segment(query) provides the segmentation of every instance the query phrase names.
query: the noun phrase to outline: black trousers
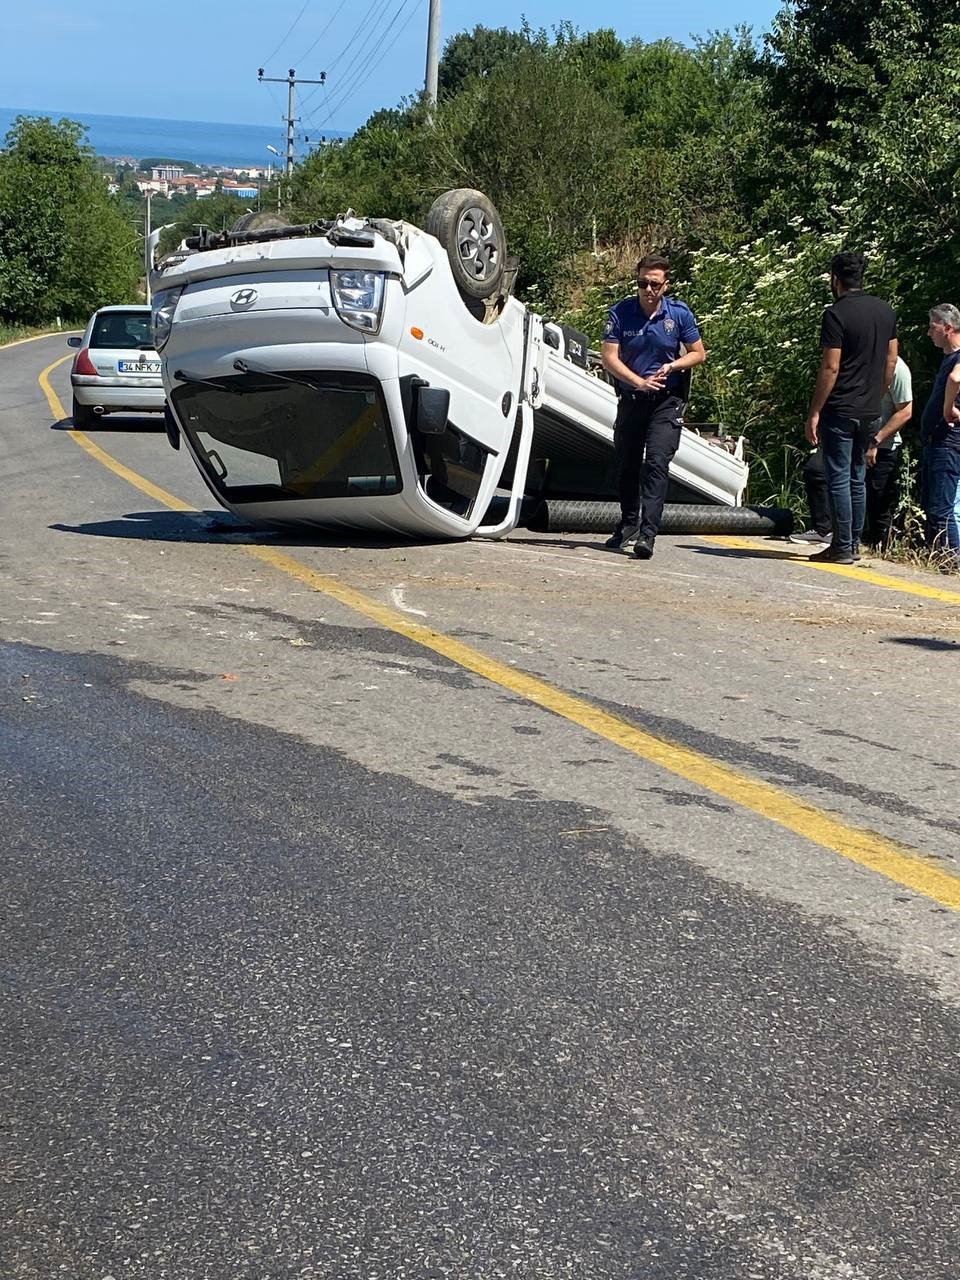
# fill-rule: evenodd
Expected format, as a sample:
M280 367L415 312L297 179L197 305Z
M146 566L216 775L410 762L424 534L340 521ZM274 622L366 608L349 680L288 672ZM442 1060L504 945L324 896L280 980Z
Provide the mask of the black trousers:
M614 437L618 474L618 485L622 525L639 525L640 537L653 539L658 532L669 481L669 464L679 448L684 400L668 393L640 394L633 397L624 396L620 399L614 429Z
M901 448L880 448L877 452L875 465L866 470L866 517L861 540L868 545L884 547L889 543L899 502L901 489ZM832 527L822 456L819 449L811 454L804 466L803 476L812 527L822 534L829 534Z

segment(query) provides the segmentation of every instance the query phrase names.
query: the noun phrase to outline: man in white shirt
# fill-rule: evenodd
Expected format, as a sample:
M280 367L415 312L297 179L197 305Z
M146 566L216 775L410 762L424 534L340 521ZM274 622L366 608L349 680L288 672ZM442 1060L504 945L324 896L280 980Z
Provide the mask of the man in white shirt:
M902 358L898 357L889 389L883 399L881 407L882 426L867 443L866 516L862 538L866 545L883 549L889 544L900 498L901 431L910 421L913 406L912 379L910 370Z

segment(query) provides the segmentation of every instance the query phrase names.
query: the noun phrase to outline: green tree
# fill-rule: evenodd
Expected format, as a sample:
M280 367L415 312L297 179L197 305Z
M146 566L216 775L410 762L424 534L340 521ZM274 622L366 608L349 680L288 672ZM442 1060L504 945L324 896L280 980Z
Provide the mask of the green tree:
M780 129L792 142L825 140L835 120L844 115L868 116L875 110L890 81L891 57L910 62L932 56L931 38L947 15L939 0L788 0L777 16L766 40L766 67L770 88L770 105Z
M489 76L472 80L464 91L438 109L426 164L432 194L451 187L476 187L487 193L499 208L512 248L521 258L520 290L536 290L537 305L552 307L558 303L564 265L570 266L575 250L590 242L595 218L599 226L607 221L611 192L610 179L625 141L623 120L615 108L598 93L575 60L564 57L559 51L532 46L509 63L493 70Z
M641 248L658 247L676 253L714 242L735 243L752 233L755 170L762 147L763 122L758 108L762 86L755 44L748 28L733 32L715 32L687 47L672 41L622 43L606 31L566 40L566 56L577 58L604 99L616 107L623 120L627 143L607 177L609 219L601 234L613 242L629 240Z
M438 90L441 97L449 98L462 91L472 78L485 76L529 49L533 39L530 31L513 32L506 28L489 29L478 24L471 33L461 32L446 42L438 69Z
M42 323L58 315L78 321L103 304L128 301L135 297L138 277L142 274L142 246L132 225L123 218L118 201L109 195L106 180L84 140L84 127L74 121L18 116L6 137L7 150L0 163L0 316L13 323Z
M429 202L425 165L430 144L428 122L423 104L411 103L400 109L378 112L355 134L340 146L324 146L316 149L295 171L293 183L293 215L306 221L334 216L351 208L363 215L415 220L421 216Z
M959 299L960 250L955 235L956 210L960 196L960 120L955 105L960 79L960 24L950 24L937 33L933 57L902 59L894 47L878 51L878 62L889 84L872 112L859 118L846 112L833 123L828 140L817 150L817 179L824 204L832 196L854 244L874 243L889 265L889 285L903 317L901 339L908 348L914 368L931 371L939 357L926 339L927 311L934 303Z

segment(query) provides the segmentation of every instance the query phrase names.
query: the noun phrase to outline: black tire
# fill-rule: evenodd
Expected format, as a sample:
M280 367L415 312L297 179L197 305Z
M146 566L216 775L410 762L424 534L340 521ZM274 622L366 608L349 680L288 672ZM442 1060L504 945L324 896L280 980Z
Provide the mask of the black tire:
M90 430L97 424L97 417L92 407L80 404L74 395L72 403L72 410L71 414L74 428L81 430Z
M665 505L659 532L666 534L742 534L786 536L793 532L793 513L787 509L768 507L731 507L722 505L678 503ZM611 502L547 499L537 511L529 527L550 532L608 532L620 522L620 509L618 504Z
M285 228L291 224L279 214L268 211L250 211L237 218L231 228L231 232L236 233Z
M428 212L424 230L437 238L447 253L455 283L465 298L477 300L493 299L499 294L506 264L506 241L500 217L493 203L480 191L463 188L448 191L437 198Z

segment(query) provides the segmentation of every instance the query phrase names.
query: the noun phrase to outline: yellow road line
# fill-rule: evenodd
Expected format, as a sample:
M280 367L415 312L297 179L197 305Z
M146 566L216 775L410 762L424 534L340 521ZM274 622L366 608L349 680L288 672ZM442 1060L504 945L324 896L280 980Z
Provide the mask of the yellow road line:
M736 770L698 752L660 738L549 683L492 658L454 638L415 621L403 613L306 566L280 550L253 544L233 544L241 551L312 588L382 626L631 753L768 820L797 835L954 910L960 911L960 878L937 866L934 860L877 833L844 822L766 782ZM111 469L148 495L183 512L195 510L110 459ZM53 365L40 376L54 415L64 417L62 406L46 379ZM92 454L104 461L110 456L92 445ZM81 444L86 439L81 432L69 432Z
M715 545L748 550L760 556L771 556L817 570L842 576L858 582L865 582L887 589L954 604L960 605L960 592L892 577L858 565L845 566L823 562L812 562L804 555L784 554L783 550L764 547L746 538L714 536L701 536L701 540Z
M83 432L71 427L67 432L83 449L108 469L156 501L174 510L185 512L196 511L196 508L186 503L124 466L103 450ZM56 421L62 421L67 415L61 401L49 382L50 373L72 357L68 355L56 360L41 372L38 379Z
M849 825L768 783L717 762L707 756L652 735L625 720L497 660L449 636L414 621L398 611L304 565L284 553L268 547L245 545L242 550L387 628L624 749L828 849L954 909L960 910L960 879L925 860L917 852L873 832Z

